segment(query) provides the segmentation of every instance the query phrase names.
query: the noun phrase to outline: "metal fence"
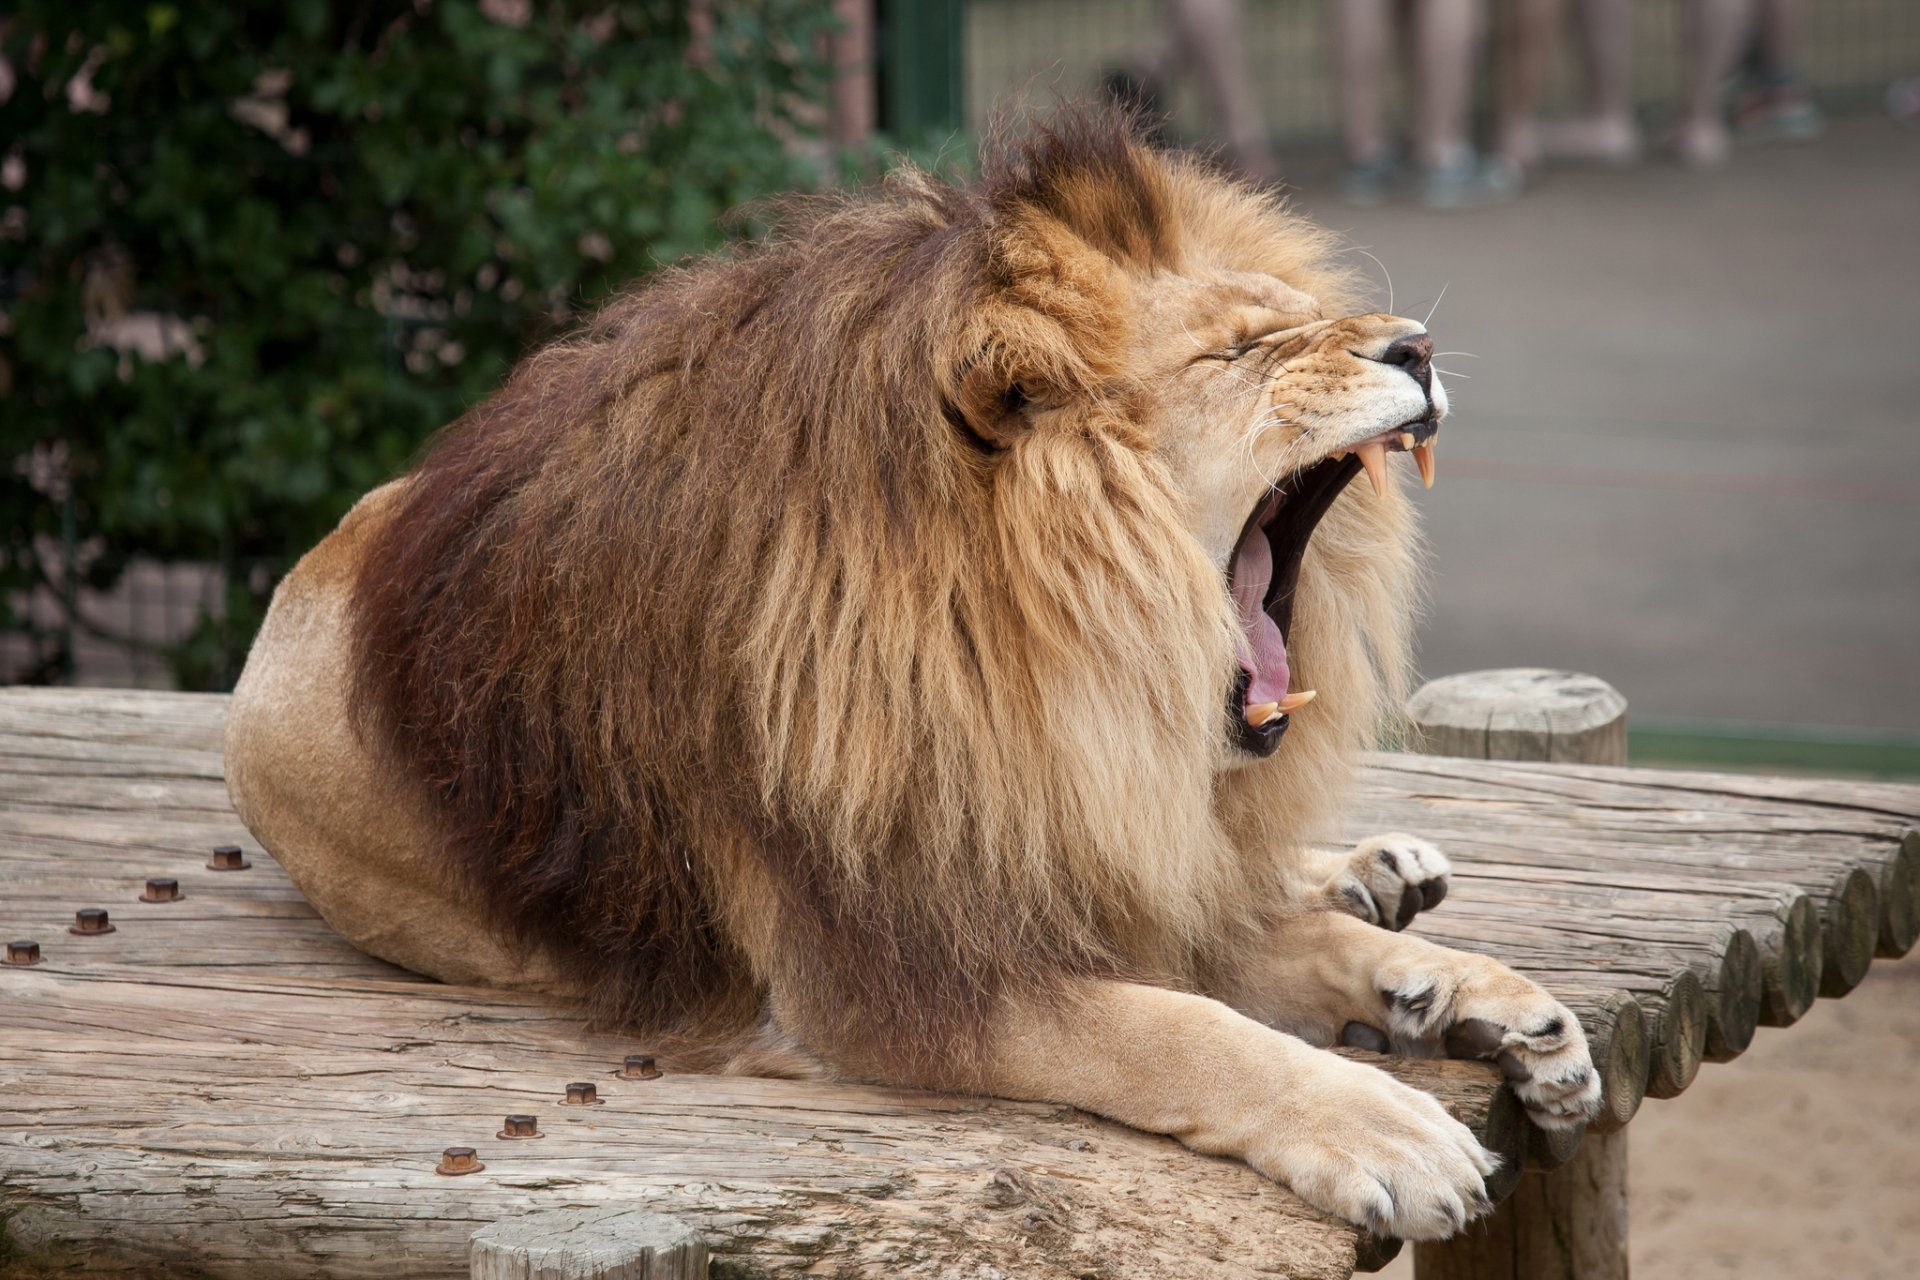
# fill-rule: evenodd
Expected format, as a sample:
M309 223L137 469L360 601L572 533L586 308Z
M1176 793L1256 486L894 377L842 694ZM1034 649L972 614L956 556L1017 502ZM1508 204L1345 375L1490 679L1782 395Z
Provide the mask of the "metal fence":
M1165 36L1162 0L968 0L962 23L965 125L977 131L1003 103L1025 99L1036 103L1095 90L1107 74L1138 62ZM1920 74L1920 4L1913 0L1818 0L1805 6L1802 28L1802 67L1823 102L1843 109L1877 101L1892 78ZM1330 139L1336 126L1328 9L1340 0L1246 0L1246 43L1271 133L1283 142ZM1635 96L1654 123L1680 90L1686 0L1638 0L1635 6ZM1190 85L1175 85L1166 106L1176 130L1195 136L1206 132ZM1565 98L1570 75L1564 55L1549 105Z

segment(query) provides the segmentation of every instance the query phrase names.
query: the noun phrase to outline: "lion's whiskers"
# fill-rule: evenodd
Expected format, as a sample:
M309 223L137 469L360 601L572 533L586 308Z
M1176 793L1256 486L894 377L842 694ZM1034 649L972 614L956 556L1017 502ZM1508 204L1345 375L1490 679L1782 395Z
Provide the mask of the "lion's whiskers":
M1357 251L1371 259L1381 270L1389 289L1389 299L1386 311L1391 315L1394 311L1394 288L1390 273L1382 260L1366 249L1356 247Z

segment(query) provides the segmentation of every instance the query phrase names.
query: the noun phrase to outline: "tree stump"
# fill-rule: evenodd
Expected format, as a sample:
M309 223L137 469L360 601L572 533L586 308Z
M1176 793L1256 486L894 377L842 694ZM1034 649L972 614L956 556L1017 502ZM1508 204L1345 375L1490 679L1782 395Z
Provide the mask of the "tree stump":
M1559 1168L1523 1174L1512 1196L1454 1240L1416 1247L1415 1262L1418 1280L1627 1280L1626 1135L1620 1128L1612 1132L1590 1132ZM1613 765L1626 764L1626 699L1603 680L1573 672L1525 668L1466 673L1429 682L1409 702L1410 748L1427 753L1484 759Z
M708 1246L694 1230L672 1217L632 1210L612 1209L559 1209L533 1213L497 1222L475 1232L470 1241L470 1280L705 1280L708 1274Z

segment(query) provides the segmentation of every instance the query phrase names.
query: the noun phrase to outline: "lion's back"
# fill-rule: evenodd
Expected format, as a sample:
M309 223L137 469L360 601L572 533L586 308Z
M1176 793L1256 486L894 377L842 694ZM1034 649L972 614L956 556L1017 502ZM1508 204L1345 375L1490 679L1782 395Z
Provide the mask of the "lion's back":
M441 980L554 989L559 981L547 967L503 945L479 917L448 892L438 861L435 818L360 732L352 717L352 585L376 526L391 515L408 482L403 478L369 493L281 582L230 702L225 741L227 788L238 816L333 928L368 953Z

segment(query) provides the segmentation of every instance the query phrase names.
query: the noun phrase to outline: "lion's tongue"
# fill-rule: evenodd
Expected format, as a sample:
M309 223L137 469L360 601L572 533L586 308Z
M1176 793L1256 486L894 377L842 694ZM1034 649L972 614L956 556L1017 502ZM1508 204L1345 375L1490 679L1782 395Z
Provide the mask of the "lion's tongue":
M1286 649L1281 630L1262 608L1273 572L1271 543L1263 531L1257 527L1249 531L1236 550L1233 564L1232 591L1245 639L1238 661L1250 676L1246 704L1277 703L1287 695L1290 676Z

